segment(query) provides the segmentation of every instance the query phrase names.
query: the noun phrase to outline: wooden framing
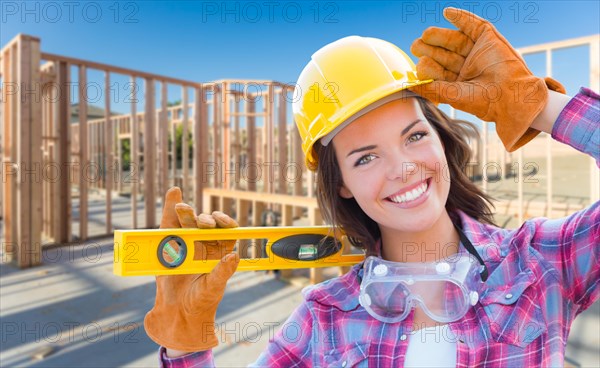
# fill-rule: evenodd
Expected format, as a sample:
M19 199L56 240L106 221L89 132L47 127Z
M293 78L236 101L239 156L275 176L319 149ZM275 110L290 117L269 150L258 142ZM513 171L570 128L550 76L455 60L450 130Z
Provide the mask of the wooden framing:
M4 254L21 267L29 267L41 262L41 243L70 243L73 237L72 200L79 200L79 241L94 235L110 234L113 229L113 192L131 195L131 228L157 227L156 204L172 184L182 186L185 201L193 204L197 212L223 211L236 214L240 225L261 225L261 214L268 209L280 212L282 225L292 225L296 219L305 215L312 226L322 224L323 220L315 199L315 174L306 170L298 134L287 117L290 102L286 97L293 87L270 80L222 80L200 83L79 59L41 52L39 39L20 34L0 50L0 72L3 84L0 116L2 173L0 205L3 222L2 239ZM520 53L546 52L550 74L552 65L549 50L579 45L590 45L590 86L598 91L600 35L519 49ZM90 119L85 93L89 70L104 72L103 118ZM131 81L130 111L121 115L111 114L110 91L112 74L123 75ZM99 227L89 220L88 194L105 193L105 222ZM28 180L36 175L35 164L57 167L61 173L58 180ZM130 172L123 176L121 170L123 159L121 141L130 139L131 155ZM591 160L591 201L599 200L598 171ZM169 106L168 83L182 90L182 104ZM182 170L177 169L176 128L182 123ZM71 123L70 92L78 95L79 117ZM188 132L190 128L193 135L193 170L189 171ZM48 98L49 92L35 91L40 86L55 86L59 91L57 99ZM143 225L138 222L138 196L144 193ZM284 171L291 163L299 176L291 183ZM105 175L97 178L91 163L98 164L101 156ZM135 99L142 94L145 98L144 110L139 112ZM320 281L320 270L311 270L311 282ZM79 79L79 88L71 92L69 86L72 79ZM160 83L160 106L157 110L155 88ZM143 88L137 88L137 80L144 81ZM34 99L36 92L47 98ZM547 202L552 201L550 185ZM79 76L71 76L73 66ZM173 143L168 149L168 135ZM15 86L24 86L24 93ZM519 200L523 201L521 185ZM484 141L480 148L487 151ZM490 158L481 153L485 162ZM525 216L521 209L519 220Z
M21 268L34 266L41 263L41 236L43 228L42 194L43 190L41 177L43 160L42 149L42 132L39 125L42 120L41 91L42 82L40 67L40 39L20 34L13 39L0 53L2 61L3 94L2 133L3 144L2 163L3 215L2 244L6 260L15 262Z

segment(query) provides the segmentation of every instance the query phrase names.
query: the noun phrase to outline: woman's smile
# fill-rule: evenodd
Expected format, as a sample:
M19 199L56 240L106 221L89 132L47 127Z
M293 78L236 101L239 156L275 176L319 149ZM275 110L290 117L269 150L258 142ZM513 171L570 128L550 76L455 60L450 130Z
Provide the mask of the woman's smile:
M427 200L429 196L429 190L431 183L431 177L424 180L407 188L405 188L392 195L385 198L386 201L388 201L401 208L410 208L418 206Z

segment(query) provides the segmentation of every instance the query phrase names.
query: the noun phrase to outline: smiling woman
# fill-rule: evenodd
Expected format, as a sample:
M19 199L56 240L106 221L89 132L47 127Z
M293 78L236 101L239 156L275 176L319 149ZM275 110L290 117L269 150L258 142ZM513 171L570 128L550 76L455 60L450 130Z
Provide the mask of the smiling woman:
M429 28L413 45L412 51L420 57L417 67L397 46L379 39L353 36L338 40L316 51L298 79L299 100L294 101L293 110L308 168L317 172L319 204L327 221L349 234L354 244L367 249L367 259L342 276L304 290L304 300L269 343L254 366L285 367L345 366L424 367L510 366L563 366L567 335L575 316L595 302L600 295L600 206L598 202L565 218L554 220L539 218L528 220L517 230L502 229L493 224L489 198L470 182L464 172L470 156L467 137L473 135L473 125L448 118L434 103L445 102L495 124L498 134L507 150L517 150L542 131L600 161L600 96L585 87L574 98L567 97L558 82L533 76L520 56L490 23L464 10L446 8L443 15L459 29ZM145 327L152 339L165 347L160 350L163 363L175 366L214 366L212 349L218 342L213 328L216 308L224 293L225 283L238 267L235 258L227 254L212 274L176 279L169 276L157 280L157 302L145 319ZM197 219L190 206L180 204L181 192L169 190L161 225L195 227ZM212 227L228 227L237 225L227 216L216 212ZM489 100L486 85L502 92L497 99ZM218 245L226 251L231 243Z
M382 236L380 225L405 218L402 228L413 231L429 227L434 223L441 227L457 209L462 209L472 217L489 224L493 224L490 198L468 179L464 170L471 158L471 150L465 138L477 130L470 122L451 119L428 100L410 91L405 91L396 95L397 99L369 112L357 119L333 139L333 145L316 145L315 149L320 160L317 172L319 176L317 196L325 218L328 222L346 229L354 245L366 248L368 254L372 254L377 240ZM375 190L378 184L377 168L382 171L380 181L388 183L371 200L378 203L378 207L368 205L368 200L362 193ZM369 139L380 141L379 135L386 137L387 142L382 142L378 145L369 145ZM423 186L423 193L417 198L412 192ZM378 209L382 211L387 208L398 213L377 213ZM415 216L419 212L421 217Z

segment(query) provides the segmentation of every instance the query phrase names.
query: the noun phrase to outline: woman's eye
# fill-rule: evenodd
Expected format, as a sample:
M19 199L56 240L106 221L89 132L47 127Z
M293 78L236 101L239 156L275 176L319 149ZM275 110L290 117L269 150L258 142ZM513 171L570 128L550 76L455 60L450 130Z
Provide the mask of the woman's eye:
M354 166L356 167L357 166L366 164L373 160L376 157L372 154L368 154L361 157L356 161Z
M414 132L408 139L408 141L412 143L420 140L429 133L425 132Z

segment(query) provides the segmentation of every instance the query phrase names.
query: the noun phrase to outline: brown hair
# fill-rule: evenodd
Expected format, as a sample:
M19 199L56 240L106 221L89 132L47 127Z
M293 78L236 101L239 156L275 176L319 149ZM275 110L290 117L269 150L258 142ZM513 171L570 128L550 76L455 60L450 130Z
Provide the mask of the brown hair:
M430 101L411 92L409 96L416 98L426 118L437 132L444 147L444 152L447 159L451 183L448 197L445 207L453 222L457 223L458 218L455 210L461 210L471 217L479 221L494 225L492 198L480 190L466 175L465 170L471 158L472 153L467 140L468 136L479 136L477 128L470 122L450 118ZM380 231L377 223L368 216L360 207L354 198L347 199L340 196L339 191L343 183L341 172L336 157L332 143L324 147L318 142L314 146L318 159L317 176L317 200L323 216L327 223L341 228L345 231L353 245L367 250L367 254L371 254L375 243L380 237Z

